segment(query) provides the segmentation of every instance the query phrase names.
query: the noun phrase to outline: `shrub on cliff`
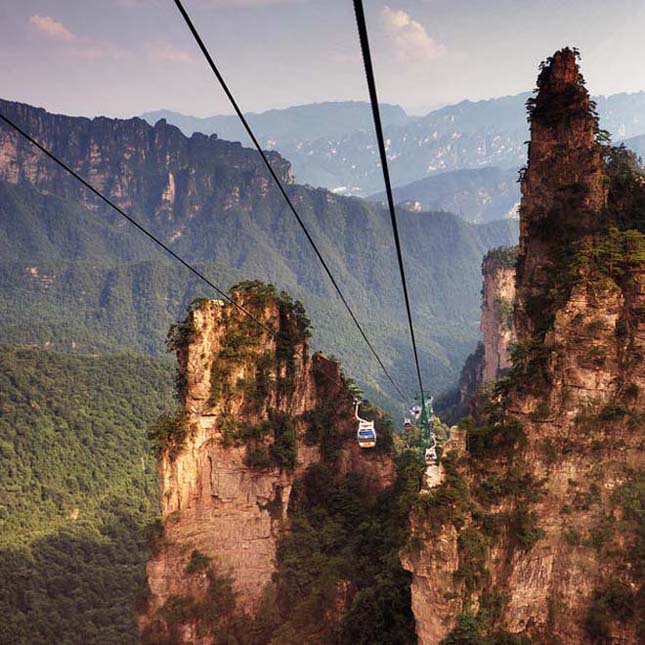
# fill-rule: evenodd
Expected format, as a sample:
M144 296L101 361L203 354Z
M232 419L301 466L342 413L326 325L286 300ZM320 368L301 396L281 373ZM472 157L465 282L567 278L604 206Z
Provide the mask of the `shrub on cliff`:
M162 413L148 431L148 439L150 440L153 452L159 458L166 454L173 461L181 450L189 432L183 411L179 408L173 413Z
M508 246L502 246L491 249L484 257L482 265L499 267L506 269L514 269L516 265L519 250L519 246L506 247Z

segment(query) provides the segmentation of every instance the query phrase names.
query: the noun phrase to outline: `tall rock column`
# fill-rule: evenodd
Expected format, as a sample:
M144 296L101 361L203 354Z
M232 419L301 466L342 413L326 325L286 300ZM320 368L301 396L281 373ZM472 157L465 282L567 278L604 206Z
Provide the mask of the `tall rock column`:
M520 208L520 240L518 266L518 291L517 332L520 341L526 341L535 330L543 332L556 305L549 291L562 276L557 272L566 264L571 243L597 230L599 214L607 200L607 184L600 147L596 142L598 121L576 60L577 52L566 48L557 52L543 65L537 81L537 95L528 102L531 137L528 152L528 163L521 181L522 197Z
M528 164L522 180L521 235L516 284L515 325L518 343L510 373L463 426L467 430L466 455L455 452L444 457L445 481L421 497L411 523L413 535L405 562L413 574L412 595L420 644L438 643L452 631L450 642L509 642L517 634L537 643L617 643L635 645L643 640L645 626L637 608L643 606L642 551L644 547L643 492L645 405L645 222L641 206L645 201L645 172L624 152L598 142L597 120L577 65L577 53L567 48L556 53L541 66L536 97L528 102L531 131Z
M170 340L178 355L178 381L181 409L176 416L163 422L157 432L163 527L147 567L150 596L138 619L144 638L152 643L167 638L206 645L215 641L217 622L212 616L213 608L221 605L227 583L236 601L227 611L253 616L259 608L276 568L276 548L279 530L285 520L294 479L321 456L319 447L305 442L306 416L323 401L336 401L341 423L352 424L351 397L341 387L340 365L317 354L310 359L306 318L299 305L261 285L236 292L235 299L267 328L275 330L275 337L227 302L204 300L193 305L186 321L173 329Z

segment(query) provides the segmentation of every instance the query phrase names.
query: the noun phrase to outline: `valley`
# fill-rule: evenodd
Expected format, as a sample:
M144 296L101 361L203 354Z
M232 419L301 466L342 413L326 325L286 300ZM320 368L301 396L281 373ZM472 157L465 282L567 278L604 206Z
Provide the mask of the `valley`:
M233 116L197 118L165 109L125 118L71 116L0 98L0 496L0 643L191 645L578 645L635 645L645 640L643 429L645 425L645 165L645 91L590 96L579 50L565 46L539 64L535 91L448 105L416 117L394 103L381 104L386 140L379 139L393 177L396 217L388 211L369 103L354 100L312 103L248 114L275 173L383 362L379 367L255 148L248 147ZM435 65L454 53L450 38L435 41L406 11L385 7L375 38L414 33ZM36 14L28 22L90 65L117 51ZM190 67L195 60L157 43L138 58L141 66L156 52ZM239 12L263 11L255 3L217 6L222 24ZM57 165L11 126L12 120L64 162ZM68 172L77 172L118 207L110 208ZM398 261L404 264L411 307L409 322ZM308 2L270 10L307 12ZM409 340L419 344L418 367ZM149 234L118 214L120 208Z

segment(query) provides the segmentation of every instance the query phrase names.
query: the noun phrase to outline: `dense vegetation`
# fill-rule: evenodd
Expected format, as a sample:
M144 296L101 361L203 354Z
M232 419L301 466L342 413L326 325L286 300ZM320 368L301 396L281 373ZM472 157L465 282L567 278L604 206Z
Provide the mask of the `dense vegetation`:
M195 297L216 295L102 207L88 210L87 197L72 181L60 179L42 193L26 182L17 186L0 182L0 330L8 342L44 344L61 351L92 352L128 349L161 355L166 329ZM159 182L167 181L167 171L148 158L138 189L132 183L131 213L224 289L244 278L270 281L304 302L313 320L313 347L335 352L373 400L394 406L393 393L353 325L297 225L286 211L282 197L274 190L263 191L255 174L232 163L217 163L212 193L199 192L198 211L187 216L184 184L178 180L176 210L171 218L158 213ZM481 256L491 247L516 241L517 222L499 222L473 227L448 213L400 213L399 217L426 379L433 391L447 387L456 378L464 358L476 343ZM287 189L368 334L401 386L414 388L408 364L412 360L389 223L385 211L360 200L339 197L328 192L295 185ZM161 125L156 129L177 140L178 151L207 145L200 139L189 143L173 128ZM221 145L248 166L248 153ZM60 124L63 131L75 127L73 119ZM38 127L48 128L48 116ZM104 145L115 145L111 137Z
M138 640L131 609L138 589L143 587L146 551L145 528L158 514L158 494L155 465L146 440L146 427L163 409L172 409L172 370L170 362L129 354L98 357L75 357L29 348L17 348L3 345L0 352L0 485L3 492L0 509L0 641L14 643L59 642L84 644L94 642L119 644Z
M287 620L274 635L275 643L319 642L403 644L416 642L410 603L409 576L401 567L397 554L407 538L407 514L418 490L421 467L415 453L403 453L398 461L398 478L394 487L373 499L358 476L351 473L339 481L328 466L311 466L297 489L290 511L293 529L281 540L278 552L278 606L281 616Z

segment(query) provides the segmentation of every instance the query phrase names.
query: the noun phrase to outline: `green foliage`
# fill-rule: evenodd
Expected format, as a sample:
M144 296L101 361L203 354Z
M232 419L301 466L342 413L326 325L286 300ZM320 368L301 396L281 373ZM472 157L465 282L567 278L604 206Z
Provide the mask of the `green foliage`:
M545 535L544 530L537 525L538 517L536 511L530 511L524 506L518 505L510 517L509 528L509 535L515 544L524 550L530 550L535 543Z
M489 267L497 267L507 269L514 269L516 265L519 250L519 246L502 246L491 249L484 257L483 265Z
M613 621L624 622L631 620L634 614L636 600L630 587L621 580L614 578L602 590L596 591L586 616L585 625L586 633L592 642L611 642L611 625Z
M150 440L153 452L157 458L167 454L171 460L175 459L181 450L188 435L189 431L184 414L181 408L177 408L173 414L164 413L160 415L151 427L148 433L148 439Z
M421 494L418 499L417 510L431 522L430 530L438 532L445 523L451 522L458 530L462 527L465 520L465 513L471 509L471 501L469 487L458 466L458 453L453 450L444 455L442 459L445 475L444 480L441 485L434 489L428 494Z
M196 549L192 551L190 559L188 563L185 568L185 573L190 574L207 569L210 564L210 559L199 551Z
M180 640L182 625L195 621L197 625L198 635L202 636L211 633L216 633L220 643L238 642L236 637L242 635L237 631L246 626L245 622L239 623L235 622L235 594L232 587L232 578L217 572L208 558L194 551L199 554L195 560L198 564L198 568L188 571L193 563L192 555L185 572L205 571L208 583L207 591L204 598L199 601L189 597L173 595L168 598L159 612L163 620L158 619L146 628L141 637L142 645L172 645Z
M633 536L632 542L627 554L634 577L640 584L645 578L645 474L641 471L630 471L626 481L613 491L611 499L612 505L622 508L622 530L631 532Z
M422 467L413 453L403 453L397 463L398 478L393 488L385 491L375 499L368 494L360 477L350 474L339 482L330 468L322 465L310 466L303 481L295 483L291 507L291 530L282 536L278 550L278 600L283 623L271 642L322 642L402 644L416 642L413 619L410 607L409 575L402 570L397 553L407 540L407 516L419 488ZM328 619L327 612L344 593L343 589L351 589L347 613L337 625Z
M490 474L483 477L475 488L474 493L478 501L485 506L497 504L510 498L532 502L538 501L540 497L540 485L528 471L515 465L501 476Z
M591 245L588 240L583 240L572 245L574 255L568 268L563 276L565 284L573 284L581 280L598 288L603 288L610 280L620 284L632 269L645 262L645 232L632 229L622 231L613 222L599 232Z
M530 640L522 635L507 633L509 632L492 631L489 617L486 611L482 610L476 614L471 611L466 611L457 616L457 624L448 636L441 641L439 645L530 645Z
M440 645L480 645L482 642L482 636L481 632L482 626L476 615L469 612L463 612L457 618L457 625L446 638L441 641Z
M463 582L467 592L472 592L480 588L488 573L485 563L488 552L488 542L482 533L477 529L473 527L463 528L458 535L458 544L459 564L458 568L455 572L455 579Z
M547 367L551 352L544 344L539 332L538 336L524 343L516 343L511 350L511 359L512 367L502 379L497 383L497 390L500 394L504 395L513 390L542 391L548 380ZM543 318L543 324L538 323L538 327L544 333L552 322ZM547 303L540 303L540 307L547 307L546 311L548 311ZM531 317L536 321L541 315L537 315Z
M514 307L513 302L505 300L497 297L494 302L495 312L497 319L502 326L508 329L512 328L514 321Z
M296 433L294 422L290 416L275 409L270 408L268 412L268 418L262 421L259 425L240 429L241 440L246 444L245 464L251 468L263 469L277 467L288 470L295 468L297 458Z
M474 457L490 457L495 455L512 453L516 448L520 448L526 445L526 436L522 426L517 420L506 417L500 408L494 405L489 405L482 411L480 423L476 423L472 416L462 419L460 426L466 432L468 452Z
M1 346L0 359L0 487L3 492L0 504L0 632L17 644L45 642L122 644L137 642L138 634L132 613L136 595L144 588L147 551L146 527L158 513L156 470L146 437L146 429L161 409L172 406L172 368L169 362L128 354L99 357L72 357L42 350Z
M185 347L193 341L196 333L194 322L191 314L193 312L189 309L188 315L185 321L172 324L169 329L166 341L166 348L169 353ZM204 299L199 298L196 303L201 303Z
M622 144L618 146L603 146L606 173L609 179L608 203L606 217L621 230L635 229L641 232L645 232L645 222L643 216L645 212L645 172L639 158Z

